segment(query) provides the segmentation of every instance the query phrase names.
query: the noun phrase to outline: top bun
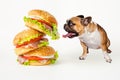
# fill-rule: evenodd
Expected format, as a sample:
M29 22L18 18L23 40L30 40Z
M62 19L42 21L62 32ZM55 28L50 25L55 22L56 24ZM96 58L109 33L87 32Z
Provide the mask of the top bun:
M44 20L50 24L52 25L52 23L56 24L57 26L57 22L54 16L48 12L47 11L35 9L36 10L32 10L28 12L28 16L38 19L40 19Z
M44 33L40 33L39 31L32 29L27 29L25 30L24 30L18 33L15 37L13 41L13 44L16 45L17 45L22 42L26 40L24 39L28 40L28 37L29 39L33 37L34 36L35 37L39 36L37 37L42 36L46 35Z
M31 51L27 53L24 54L27 56L51 56L55 54L55 50L51 47L49 46L45 46L40 48L39 48Z

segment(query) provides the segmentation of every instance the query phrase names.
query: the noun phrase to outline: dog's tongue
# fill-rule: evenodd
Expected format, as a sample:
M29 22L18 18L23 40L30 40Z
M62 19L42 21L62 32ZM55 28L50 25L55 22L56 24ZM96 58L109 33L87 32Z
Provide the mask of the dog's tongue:
M63 38L71 37L71 36L75 34L73 33L68 33L64 35L63 34Z

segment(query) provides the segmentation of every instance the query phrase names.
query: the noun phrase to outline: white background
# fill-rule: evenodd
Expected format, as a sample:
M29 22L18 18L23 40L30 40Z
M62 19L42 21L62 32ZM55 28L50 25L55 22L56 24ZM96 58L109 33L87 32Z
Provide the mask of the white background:
M74 80L72 79L79 80L120 80L120 46L119 48L120 42L120 8L120 4L119 0L1 0L0 3L0 76L0 80L69 80L67 79ZM103 57L102 52L101 50L90 50L90 53L85 61L81 61L78 59L82 52L82 49L79 43L79 42L78 38L70 39L67 38L65 39L61 37L59 40L55 41L50 40L50 45L56 49L59 53L59 58L56 64L47 66L23 66L17 63L16 60L17 57L14 52L14 47L12 42L15 35L19 32L27 28L24 26L23 17L27 15L27 12L32 9L41 9L45 10L49 12L55 16L58 22L58 27L60 35L67 33L63 30L63 26L66 20L73 16L78 16L76 15L82 14L86 16L92 16L93 20L94 21L100 24L106 31L111 41L111 43L110 50L111 48L112 52L110 55L113 60L111 64L110 63L106 63Z

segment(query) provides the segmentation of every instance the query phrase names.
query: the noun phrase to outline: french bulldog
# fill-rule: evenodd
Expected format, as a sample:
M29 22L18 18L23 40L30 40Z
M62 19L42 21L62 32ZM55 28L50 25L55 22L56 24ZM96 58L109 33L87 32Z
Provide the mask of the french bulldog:
M73 17L66 21L66 23L64 25L64 29L67 33L67 34L62 36L65 38L68 38L66 37L71 38L78 37L80 41L81 45L83 49L83 53L82 54L79 58L81 60L85 60L86 57L89 52L89 48L94 49L102 49L104 57L106 61L106 62L111 63L112 60L110 56L109 57L109 53L111 53L111 50L107 48L110 46L110 41L105 30L98 24L92 21L92 17L91 16L85 17L83 16L85 15L79 15L74 17Z

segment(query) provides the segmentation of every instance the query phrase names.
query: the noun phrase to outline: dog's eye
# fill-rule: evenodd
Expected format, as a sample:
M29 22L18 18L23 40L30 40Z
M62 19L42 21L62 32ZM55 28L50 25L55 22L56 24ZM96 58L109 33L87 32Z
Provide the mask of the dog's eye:
M70 23L69 26L74 26L75 24L74 23Z
M70 20L68 21L67 22L69 26L74 26L75 24Z

